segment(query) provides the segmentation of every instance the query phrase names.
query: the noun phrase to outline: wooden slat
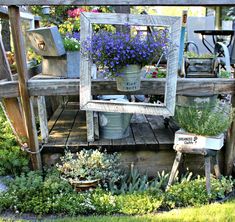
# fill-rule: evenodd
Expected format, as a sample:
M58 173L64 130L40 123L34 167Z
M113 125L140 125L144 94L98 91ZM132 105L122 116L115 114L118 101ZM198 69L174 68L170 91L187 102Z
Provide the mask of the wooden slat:
M21 107L18 98L8 98L8 96L13 94L15 88L9 87L5 91L4 88L0 87L0 91L4 92L7 91L6 96L2 101L2 107L4 110L7 117L10 122L13 129L13 131L17 136L19 138L27 138L27 136L24 119L21 111ZM1 37L0 38L0 80L2 80L2 83L6 82L10 82L14 79L13 78L7 58L5 52L4 46ZM21 142L23 141L19 141L17 142Z
M173 145L174 137L171 131L167 128L165 128L164 124L164 120L162 116L148 116L150 115L146 116L152 129L157 140L160 146L160 148L170 147Z
M203 78L192 78L188 79L182 78L178 78L177 87L177 94L188 94L192 93L199 94L197 93L204 94L231 93L235 94L235 79ZM59 80L29 80L28 84L30 95L34 96L43 95L41 96L54 95L79 95L79 79L61 79ZM141 85L141 90L134 92L125 92L125 94L142 94L163 95L165 88L165 79L152 79L150 80L142 80ZM112 94L123 94L123 92L118 92L116 88L116 82L111 80L92 80L92 95L105 94L107 95Z
M19 97L19 90L18 83L15 81L0 81L0 98L10 98Z
M173 0L164 0L166 1L158 0L114 0L65 0L67 1L59 0L49 0L45 1L37 0L1 0L0 5L9 5L7 6L14 5L62 5L82 5L80 6L89 5L93 5L97 6L106 5L121 5L136 6L140 5L147 6L197 6L231 6L235 4L233 0L220 0L222 1L214 0L197 0L199 1L191 0L183 0L179 1Z
M192 94L192 93L197 95L202 94L206 95L209 94L218 94L222 93L235 94L235 79L206 78L178 78L177 87L177 94ZM28 80L28 87L30 96L41 96L74 95L79 95L79 87L80 79L49 79L47 80ZM141 88L139 91L131 92L125 92L125 94L133 95L134 94L138 95L142 94L159 95L164 95L165 79L153 79L151 80L142 80L141 84ZM124 93L117 91L116 86L116 82L112 80L92 80L92 95L119 95ZM18 82L14 81L9 82L5 81L0 83L0 98L10 98L19 96Z
M47 117L46 106L45 97L41 96L39 96L38 98L37 96L38 112L39 119L40 125L41 137L43 142L46 143L47 143L49 134L47 121Z
M35 153L30 155L33 169L42 169L41 157L39 151L39 146L38 142L36 126L35 121L35 117L33 112L32 101L31 101L27 87L27 76L28 70L27 72L26 56L23 36L22 32L21 27L20 15L19 8L15 6L10 6L8 9L11 28L13 40L15 56L16 61L19 80L19 88L22 105L23 117L24 115L26 129L27 133L28 146L30 150Z
M48 141L47 146L61 146L66 147L66 143L70 132L72 129L73 124L75 120L78 110L74 109L64 109L56 123L50 133Z
M86 119L86 115L85 111L79 111L77 115L74 123L70 133L69 136L67 143L67 147L71 147L73 146L77 147L84 146L88 146L87 137L87 132Z
M148 123L131 123L131 126L133 133L136 145L137 144L142 144L146 145L151 144L158 144L158 143L151 128Z
M48 122L48 131L50 132L53 128L57 121L63 111L64 108L60 106L60 108L59 106L55 112L54 112L52 116Z

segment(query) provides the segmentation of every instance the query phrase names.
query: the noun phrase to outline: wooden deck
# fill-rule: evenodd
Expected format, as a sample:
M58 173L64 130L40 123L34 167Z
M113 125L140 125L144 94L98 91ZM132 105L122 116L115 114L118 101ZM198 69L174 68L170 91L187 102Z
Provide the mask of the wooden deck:
M44 151L52 151L63 152L64 148L68 148L71 150L78 150L85 147L97 147L101 146L106 149L111 151L130 150L156 150L168 148L172 148L174 136L174 131L171 127L165 128L164 123L164 118L160 116L140 115L133 115L131 122L130 133L129 137L122 139L100 139L93 142L87 142L85 115L85 112L80 110L78 103L69 103L63 107L59 107L51 118L48 123L49 131L49 139L47 144L44 144Z

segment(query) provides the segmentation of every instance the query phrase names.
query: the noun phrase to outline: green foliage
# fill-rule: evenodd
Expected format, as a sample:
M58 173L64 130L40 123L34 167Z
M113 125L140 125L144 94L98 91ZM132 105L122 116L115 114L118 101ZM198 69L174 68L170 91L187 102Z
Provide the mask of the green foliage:
M0 106L0 175L15 175L19 174L28 170L28 165L29 161L27 155L21 151L20 147L17 144L15 138L8 122L7 121L5 116Z
M86 180L92 180L97 179L101 180L105 184L108 180L116 181L120 179L120 174L121 172L119 167L120 163L119 155L117 153L111 154L106 153L108 152L102 152L98 150L88 150L84 149L74 154L70 152L66 152L65 156L61 157L61 164L57 164L58 169L61 173L63 178L67 180L72 183L73 181Z
M161 198L157 198L149 193L147 192L136 192L138 193L128 194L117 196L117 201L120 206L121 206L120 213L131 215L136 214L143 214L155 212L159 209L160 205L161 207L162 200Z
M230 105L226 104L220 104L218 101L217 103L213 109L207 105L205 103L204 107L199 108L195 106L177 106L176 108L175 117L174 117L180 126L182 128L188 132L193 133L200 135L215 136L220 134L227 130L231 123L233 118L233 111Z
M209 58L214 58L214 55L207 53L199 55L196 53L192 51L187 51L189 52L185 52L184 55L188 58L202 58L200 59L206 58L204 59Z
M141 175L138 171L137 169L132 166L131 169L130 174L122 174L124 175L119 181L115 180L110 180L108 184L108 190L113 194L122 194L138 192L143 192L151 188L156 187L159 185L160 185L160 183L157 178L151 181L150 182L147 176L148 175Z
M220 180L214 179L216 178L211 178L211 194L209 195L207 194L206 187L206 183L205 178L202 178L198 177L197 179L189 181L185 180L180 183L174 185L170 187L165 196L163 206L171 208L177 207L198 206L209 203L209 201L219 199L217 198L222 198L227 194L232 191L234 185L234 181L230 178L223 178Z
M63 40L64 47L66 51L79 51L80 49L80 44L78 40L74 38L69 38L65 37Z
M231 76L231 72L227 71L220 71L218 75L219 78L230 78Z
M205 178L198 178L195 180L189 180L189 175L183 178L181 183L177 183L171 186L169 190L164 193L156 183L156 187L150 187L144 191L136 191L132 193L126 193L115 195L100 188L99 189L76 193L67 182L61 179L58 171L53 170L44 175L40 172L30 172L15 178L8 181L8 191L0 193L0 212L6 210L10 209L17 213L33 213L40 215L51 213L74 216L80 215L97 214L101 215L110 214L126 214L130 215L139 214L143 214L155 212L161 207L165 207L170 208L177 207L196 206L205 204L218 198L222 198L232 190L234 186L234 181L230 178L223 178L219 180L212 178L211 183L212 195L207 195L205 184ZM158 180L159 184L167 178L164 172Z

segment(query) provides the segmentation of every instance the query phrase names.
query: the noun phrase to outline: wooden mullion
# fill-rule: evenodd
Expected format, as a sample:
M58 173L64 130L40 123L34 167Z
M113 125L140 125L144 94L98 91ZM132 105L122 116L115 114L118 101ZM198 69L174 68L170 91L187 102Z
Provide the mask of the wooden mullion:
M22 106L23 115L24 117L27 134L27 144L29 148L32 153L30 155L33 169L41 169L42 166L41 161L41 157L39 151L39 147L36 128L35 123L35 119L33 111L32 102L30 98L27 86L27 71L26 56L23 36L21 28L20 17L20 12L18 7L14 6L10 6L8 9L12 32L13 42L14 46L15 56L17 67L19 82L19 89Z

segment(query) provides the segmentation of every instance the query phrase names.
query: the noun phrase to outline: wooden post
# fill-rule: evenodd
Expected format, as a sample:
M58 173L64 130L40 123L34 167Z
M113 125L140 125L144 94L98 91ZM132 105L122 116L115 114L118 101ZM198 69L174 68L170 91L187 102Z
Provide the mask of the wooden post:
M169 179L167 187L168 190L169 188L173 182L177 171L182 157L182 152L177 151L177 152L173 165Z
M25 137L27 136L26 131L24 124L23 117L18 99L16 98L4 98L6 99L2 99L2 106L8 119L10 122L13 129L13 131L16 135L18 140L21 139L21 140ZM2 40L0 37L0 80L11 81L12 81L12 77L11 72L8 61L6 57L5 51ZM20 142L22 141L17 141Z
M41 132L42 142L47 143L48 141L49 134L47 122L47 118L46 107L45 97L43 96L39 96L38 98L37 96L38 112L39 120L40 124L40 128Z
M17 67L19 82L19 88L23 114L24 115L25 123L27 134L28 144L27 144L29 148L32 153L30 154L31 158L32 164L33 169L41 169L42 165L41 164L41 157L39 151L39 147L37 134L34 115L32 107L32 102L29 96L27 85L27 79L28 81L27 73L26 54L25 52L24 41L21 28L20 19L20 14L19 7L15 6L9 6L8 11L9 13L9 17L11 25L12 34L14 46L15 56Z
M210 180L211 167L210 162L210 156L206 155L208 156L205 156L205 167L206 183L206 189L208 194L210 194L211 190L210 183L211 185Z
M227 132L227 136L225 154L225 162L224 166L225 170L225 175L231 175L232 173L233 165L235 158L234 160L235 150L235 121L233 121L231 125L231 126ZM233 95L232 98L232 105L234 109L235 103L235 98Z

